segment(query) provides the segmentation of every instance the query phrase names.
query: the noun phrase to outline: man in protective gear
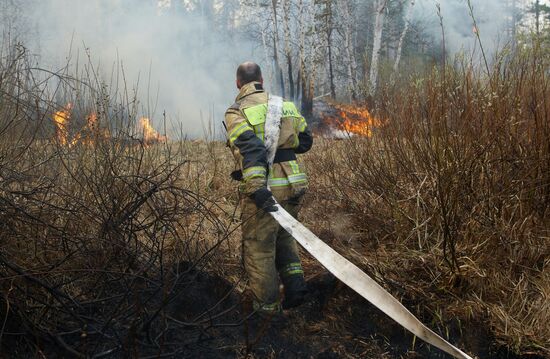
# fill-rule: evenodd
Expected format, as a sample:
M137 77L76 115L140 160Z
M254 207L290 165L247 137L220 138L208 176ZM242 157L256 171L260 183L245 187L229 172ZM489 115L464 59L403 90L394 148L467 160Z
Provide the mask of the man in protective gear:
M237 68L236 84L239 92L235 102L225 113L225 122L228 135L228 141L239 167L231 176L240 181L239 189L240 197L243 243L243 258L245 269L249 278L250 288L254 296L254 309L264 313L275 314L301 304L307 291L297 244L294 238L282 228L268 212L277 210L273 197L293 216L297 216L308 184L306 176L297 163L296 154L306 153L311 147L313 139L306 122L292 102L283 101L279 140L273 166L268 169L267 151L265 145L265 127L268 105L268 95L263 87L263 80L260 67L253 62L245 62ZM279 288L279 278L284 286L284 300L280 303Z

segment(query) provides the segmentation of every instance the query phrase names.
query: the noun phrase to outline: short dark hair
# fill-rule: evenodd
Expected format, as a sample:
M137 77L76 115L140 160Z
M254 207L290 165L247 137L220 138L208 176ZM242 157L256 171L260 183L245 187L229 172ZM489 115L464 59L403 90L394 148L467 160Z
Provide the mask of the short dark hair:
M259 65L253 62L243 62L237 69L237 80L243 85L255 81L261 81L262 77L261 69Z

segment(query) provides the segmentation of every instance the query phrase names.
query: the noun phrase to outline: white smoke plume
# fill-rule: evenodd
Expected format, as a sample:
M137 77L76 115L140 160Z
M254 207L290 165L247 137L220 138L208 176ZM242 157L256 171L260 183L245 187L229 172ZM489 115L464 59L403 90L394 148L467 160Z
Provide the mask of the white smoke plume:
M463 51L468 54L474 51L479 51L479 44L475 33L474 24L468 6L467 0L417 0L415 7L415 19L422 21L432 35L437 41L441 41L442 36L440 23L437 11L436 4L440 5L446 41L446 49L451 55ZM504 0L471 0L478 29L481 40L488 56L492 55L500 47L504 46L509 39L506 31L511 19L511 11Z
M23 40L33 53L38 54L40 64L53 69L63 65L71 52L73 61L77 56L82 61L88 51L91 55L93 63L98 64L107 78L116 63L122 64L130 89L139 80L139 96L145 115L150 115L158 127L165 110L169 121L169 127L180 128L189 136L200 136L203 132L202 120L206 122L213 113L215 123L219 125L225 110L232 102L236 94L234 79L236 66L241 62L253 58L252 46L232 34L224 34L214 28L212 19L200 9L193 11L187 8L184 1L163 1L162 5L156 0L16 0L19 20L18 31L23 30ZM212 6L211 10L220 12L220 7ZM0 0L6 3L14 0Z

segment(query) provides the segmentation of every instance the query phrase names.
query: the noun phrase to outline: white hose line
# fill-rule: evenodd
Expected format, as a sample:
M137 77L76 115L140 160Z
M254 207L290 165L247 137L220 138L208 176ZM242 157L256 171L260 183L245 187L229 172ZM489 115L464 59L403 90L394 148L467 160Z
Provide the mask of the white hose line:
M276 206L278 210L270 213L285 230L290 234L331 273L395 321L418 337L458 359L473 359L471 357L446 341L422 323L395 298L364 272L325 243L288 213L284 208L277 203ZM267 152L268 167L271 168L277 147L280 131L283 101L281 97L269 95L265 126L265 144Z
M395 298L359 268L330 247L288 213L283 207L277 204L277 212L269 212L285 230L290 234L312 255L329 271L336 277L406 329L418 337L458 359L472 359L472 358L442 338L423 324Z
M268 103L265 123L264 128L264 136L265 140L264 144L267 152L267 156L268 168L271 169L275 156L277 150L280 133L283 102L282 97L274 96L270 94L268 98Z

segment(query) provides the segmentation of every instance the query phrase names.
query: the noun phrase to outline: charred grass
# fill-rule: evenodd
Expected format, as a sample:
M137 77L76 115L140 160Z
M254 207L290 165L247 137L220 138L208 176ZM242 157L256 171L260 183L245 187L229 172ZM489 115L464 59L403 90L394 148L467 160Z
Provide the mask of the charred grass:
M228 176L235 164L223 142L184 141L147 145L133 129L140 106L127 89L102 83L90 66L75 77L64 71L53 75L32 68L23 48L14 47L2 54L0 73L0 232L1 348L4 355L16 357L162 357L310 357L435 358L444 357L415 339L329 275L304 252L307 277L317 300L289 314L289 324L280 331L269 331L253 345L243 331L245 278L240 262L238 196ZM383 91L376 114L381 123L371 138L317 139L313 150L303 158L310 180L310 189L302 215L303 223L376 279L433 329L481 358L548 357L550 345L549 210L550 188L550 96L548 66L534 50L498 60L490 77L460 62ZM86 113L97 113L101 127L109 129L109 137L70 146L59 143L50 116L69 101L75 104L74 121L85 122Z

